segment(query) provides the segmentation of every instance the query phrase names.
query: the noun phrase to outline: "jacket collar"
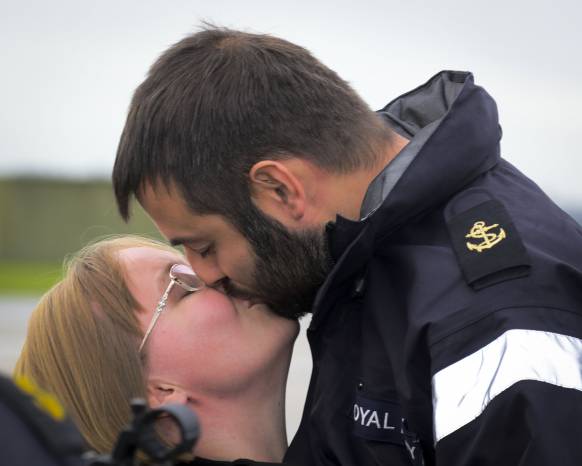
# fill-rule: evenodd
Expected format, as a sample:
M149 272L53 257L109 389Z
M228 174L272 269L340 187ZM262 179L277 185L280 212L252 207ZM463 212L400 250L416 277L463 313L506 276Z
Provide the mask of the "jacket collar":
M433 77L426 83L392 101L378 112L396 132L411 140L398 155L370 184L361 208L361 221L355 222L338 216L335 225L327 228L330 249L335 265L318 294L314 308L314 315L325 301L323 297L332 286L339 283L364 266L373 253L376 243L413 219L431 211L480 175L494 167L499 162L499 143L501 135L495 102L484 89L474 84L473 75L467 72L443 71Z
M472 74L465 72L443 71L432 78L424 85L391 102L381 111L399 131L405 131L413 137L395 161L402 156L408 157L410 161L397 180L388 186L384 183L380 189L383 195L374 205L372 196L364 202L363 210L365 215L375 217L374 222L379 224L378 233L384 236L416 217L430 211L450 198L463 187L497 164L499 160L499 143L501 136L496 104L483 88L475 85ZM370 184L368 194L378 190L377 185L382 182L378 178ZM390 171L390 163L384 171Z

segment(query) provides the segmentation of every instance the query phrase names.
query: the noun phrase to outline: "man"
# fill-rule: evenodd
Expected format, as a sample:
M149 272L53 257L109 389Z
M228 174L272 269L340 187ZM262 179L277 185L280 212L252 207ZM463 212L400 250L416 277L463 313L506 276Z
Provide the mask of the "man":
M162 55L134 95L112 175L121 216L128 219L130 199L135 196L171 244L182 245L190 262L204 280L232 294L268 303L274 311L293 318L311 310L314 314L308 333L314 364L303 419L285 459L306 465L501 465L582 464L582 230L518 170L499 157L500 130L495 103L469 73L445 71L375 113L335 74L300 47L277 38L212 28L187 37Z

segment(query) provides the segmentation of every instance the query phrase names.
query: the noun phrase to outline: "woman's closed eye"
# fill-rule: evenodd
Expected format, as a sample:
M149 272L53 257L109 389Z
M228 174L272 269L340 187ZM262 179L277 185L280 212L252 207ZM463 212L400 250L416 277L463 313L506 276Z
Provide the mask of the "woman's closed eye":
M182 299L194 293L194 291L189 291L179 287L180 288L180 292L178 296L178 299Z
M195 292L189 291L175 284L169 296L169 302L175 304Z

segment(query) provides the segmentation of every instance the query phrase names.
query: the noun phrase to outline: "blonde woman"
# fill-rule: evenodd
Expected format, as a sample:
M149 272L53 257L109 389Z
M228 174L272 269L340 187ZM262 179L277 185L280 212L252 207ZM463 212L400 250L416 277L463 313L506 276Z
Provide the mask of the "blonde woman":
M129 400L134 397L145 397L152 407L170 403L185 403L198 413L203 433L195 448L195 456L216 460L230 461L239 458L251 458L258 461L280 461L287 446L284 409L285 387L293 343L298 331L297 322L276 316L263 306L232 299L214 289L204 287L182 256L173 249L160 243L137 237L120 237L99 242L84 249L69 262L64 279L44 295L30 319L26 341L15 369L16 374L28 376L40 386L59 397L90 446L100 452L109 452L119 432L130 419ZM215 464L197 458L192 464Z

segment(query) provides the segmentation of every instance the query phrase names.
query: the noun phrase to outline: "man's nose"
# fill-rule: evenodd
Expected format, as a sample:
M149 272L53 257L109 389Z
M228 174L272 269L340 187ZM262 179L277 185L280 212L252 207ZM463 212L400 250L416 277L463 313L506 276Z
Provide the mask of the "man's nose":
M218 283L227 276L221 271L214 255L207 257L202 257L198 254L192 251L186 250L186 257L192 268L198 276L207 286L212 286Z

